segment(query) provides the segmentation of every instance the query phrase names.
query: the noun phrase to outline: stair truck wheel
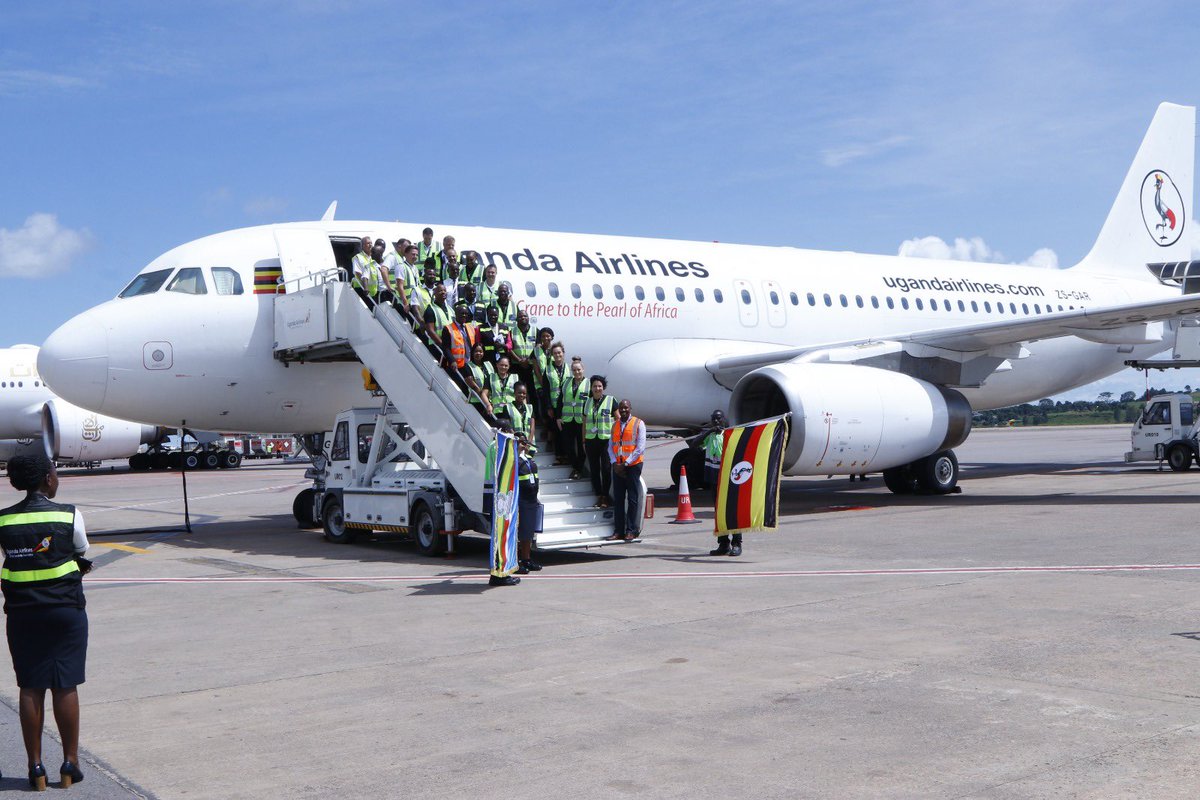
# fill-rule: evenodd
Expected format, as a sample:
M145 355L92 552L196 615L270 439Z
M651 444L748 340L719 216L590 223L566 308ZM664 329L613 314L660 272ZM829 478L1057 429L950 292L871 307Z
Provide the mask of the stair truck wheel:
M959 473L959 465L955 454L950 450L944 450L919 460L915 465L915 470L918 487L923 491L936 494L946 494L952 492L957 484Z
M293 502L292 511L293 515L300 527L305 528L310 528L317 527L317 523L313 516L313 500L314 490L311 488L307 488L298 493Z
M220 458L217 453L211 452L200 453L200 464L202 469L215 469L219 467L221 462Z
M200 457L195 453L187 453L182 455L181 463L184 470L194 470L200 467Z
M1167 454L1167 461L1172 471L1181 472L1189 470L1192 463L1192 454L1189 448L1184 445L1176 445L1171 447Z
M223 451L220 456L221 458L221 468L226 469L235 469L240 467L242 459L241 455L235 451Z
M354 533L345 527L343 506L337 497L331 497L326 502L323 509L322 518L325 537L328 541L338 544L344 544L352 542L354 538Z
M417 543L421 553L428 556L439 556L445 551L445 538L441 532L441 525L438 519L432 512L427 503L421 502L414 507L410 523L410 530Z

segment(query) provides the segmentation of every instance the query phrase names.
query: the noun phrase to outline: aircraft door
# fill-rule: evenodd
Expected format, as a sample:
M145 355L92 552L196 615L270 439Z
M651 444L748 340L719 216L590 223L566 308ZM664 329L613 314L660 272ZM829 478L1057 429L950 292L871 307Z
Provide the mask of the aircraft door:
M274 235L278 248L283 280L287 291L291 292L316 285L316 278L305 278L313 274L336 268L334 253L327 233L322 230L281 228L275 230Z
M778 283L774 281L764 281L763 284L765 308L769 325L776 327L783 327L786 323L786 309L784 303L784 292Z
M735 299L738 307L740 322L747 327L756 327L758 323L759 313L754 287L749 281L739 279L733 282Z

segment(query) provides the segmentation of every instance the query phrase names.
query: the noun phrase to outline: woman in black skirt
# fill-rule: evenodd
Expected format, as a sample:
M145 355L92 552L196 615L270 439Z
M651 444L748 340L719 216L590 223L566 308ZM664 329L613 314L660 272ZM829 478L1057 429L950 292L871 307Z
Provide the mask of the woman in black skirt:
M9 480L15 489L28 493L22 502L0 511L0 546L5 554L0 580L7 619L7 637L19 689L19 710L24 742L28 758L30 787L44 791L47 774L40 760L46 689L52 693L53 709L65 756L59 773L64 788L84 779L78 766L79 708L77 686L84 682L88 627L81 577L92 565L82 557L88 546L83 519L73 506L51 502L60 484L53 464L44 456L18 456L8 463Z

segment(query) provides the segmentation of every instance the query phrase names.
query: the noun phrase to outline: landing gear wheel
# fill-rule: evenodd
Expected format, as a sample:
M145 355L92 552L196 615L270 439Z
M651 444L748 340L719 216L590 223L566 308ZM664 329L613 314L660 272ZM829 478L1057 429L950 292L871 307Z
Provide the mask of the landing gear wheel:
M445 538L441 532L441 527L426 504L422 503L415 508L410 525L410 530L416 541L421 553L428 556L439 556L445 551Z
M946 494L953 491L957 483L959 475L959 465L955 454L950 450L945 450L926 457L915 462L914 467L918 486L922 491L935 494Z
M318 527L317 522L313 517L313 499L314 491L311 487L298 493L293 502L292 513L300 527L305 528L311 528Z
M1192 463L1192 453L1186 446L1180 445L1176 445L1169 450L1167 454L1167 461L1172 471L1181 472L1189 470Z
M917 490L917 482L911 465L906 464L901 466L882 470L882 474L885 485L892 493L899 495L907 495L914 494Z
M344 514L340 501L336 498L329 498L324 507L322 517L325 537L328 541L339 544L344 544L352 542L354 538L354 533L345 527Z
M689 484L689 489L705 488L704 451L690 447L685 447L674 454L670 467L670 473L673 485L678 488L682 465L687 467Z
M235 469L240 467L242 459L241 455L235 451L225 451L221 456L221 468L228 469Z

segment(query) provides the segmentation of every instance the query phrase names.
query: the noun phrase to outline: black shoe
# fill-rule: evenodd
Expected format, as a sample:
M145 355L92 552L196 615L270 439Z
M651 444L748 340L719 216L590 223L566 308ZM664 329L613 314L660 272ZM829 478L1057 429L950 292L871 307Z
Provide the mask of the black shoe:
M516 574L521 575L526 575L529 573L528 562L523 561L519 561L519 565L517 571L516 569Z
M522 566L528 571L532 571L534 572L542 570L542 565L538 563L531 560L525 560L527 561L521 562Z
M732 545L732 546L729 552L729 556L736 557L742 555L742 548L741 544L736 543Z
M36 791L46 791L47 779L45 768L40 762L29 768L29 774L28 778L30 787Z
M513 576L502 577L496 576L491 576L489 580L489 586L514 586L520 583L520 578Z
M724 556L729 554L730 550L729 546L725 544L721 544L715 549L710 551L709 554L711 556Z

